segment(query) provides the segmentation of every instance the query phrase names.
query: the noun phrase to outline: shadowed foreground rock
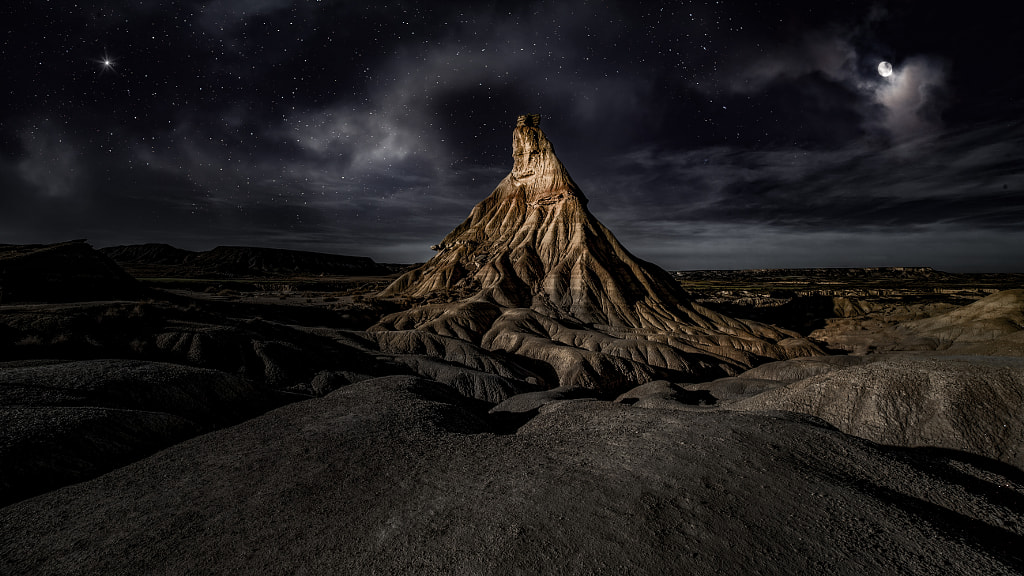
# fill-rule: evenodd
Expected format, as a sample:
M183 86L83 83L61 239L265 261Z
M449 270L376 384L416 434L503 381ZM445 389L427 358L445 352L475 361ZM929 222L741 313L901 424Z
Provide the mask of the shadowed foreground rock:
M593 388L608 392L622 390L661 377L683 382L737 373L763 361L821 353L816 347L791 332L755 322L730 318L687 301L670 275L653 265L633 257L587 208L588 201L554 153L554 148L539 126L539 115L524 115L513 132L513 169L489 196L474 208L469 217L435 247L439 253L425 264L403 275L382 292L382 296L431 300L428 304L383 318L370 334L383 339L383 332L427 332L443 347L453 339L468 341L490 351L506 352L549 373L545 385ZM387 335L390 352L401 353L402 339Z
M492 403L538 388L533 374L469 343L457 340L439 355L428 333L407 353L389 354L359 332L323 326L332 323L347 326L346 316L321 310L312 315L269 307L214 303L152 301L138 302L111 301L82 303L5 305L0 314L0 506L103 473L192 436L235 423L285 403L321 395L348 384L373 377L400 374L420 374L463 395Z
M1024 359L1011 357L956 356L890 354L864 357L846 357L860 362L836 362L832 368L729 405L733 409L767 410L790 410L819 417L847 433L888 445L912 447L926 446L961 450L1003 461L1019 468L1024 466Z
M872 574L1013 574L1022 570L1024 492L1019 471L992 469L986 461L963 461L955 456L889 451L793 414L718 411L688 412L643 409L592 400L551 403L513 435L499 435L456 394L413 377L389 377L357 383L321 398L290 405L239 425L192 439L113 473L0 509L0 574L197 573L244 574L483 574L487 573Z
M94 360L86 361L42 361L0 364L0 505L98 475L190 437L237 422L280 404L270 401L267 392L240 378L219 371L166 363L131 360Z

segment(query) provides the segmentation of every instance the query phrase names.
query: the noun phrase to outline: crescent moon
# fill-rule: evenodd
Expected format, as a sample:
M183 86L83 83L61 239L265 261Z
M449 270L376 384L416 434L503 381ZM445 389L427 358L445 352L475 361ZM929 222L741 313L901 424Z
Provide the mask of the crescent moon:
M888 77L892 75L893 71L892 65L888 61L883 61L878 64L877 70L879 75L883 77Z

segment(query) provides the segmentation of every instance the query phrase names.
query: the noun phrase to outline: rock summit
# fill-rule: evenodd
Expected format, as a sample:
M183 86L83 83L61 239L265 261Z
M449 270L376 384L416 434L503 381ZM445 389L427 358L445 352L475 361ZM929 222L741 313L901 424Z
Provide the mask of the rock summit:
M544 384L603 389L613 391L663 376L677 381L736 373L762 361L819 353L814 346L796 334L755 322L730 318L687 301L676 282L665 271L632 255L587 208L588 200L556 155L552 144L540 127L539 114L520 115L512 135L513 169L487 198L477 205L466 219L434 247L439 253L425 264L404 274L380 294L386 297L403 297L422 300L425 304L383 318L373 332L417 331L471 342L489 350L507 353L556 380ZM403 339L388 337L391 347Z

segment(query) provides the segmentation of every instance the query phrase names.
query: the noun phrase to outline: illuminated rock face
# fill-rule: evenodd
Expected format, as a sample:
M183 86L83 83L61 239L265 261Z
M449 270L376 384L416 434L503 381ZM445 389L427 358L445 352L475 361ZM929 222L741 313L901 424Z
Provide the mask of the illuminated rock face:
M384 318L372 331L416 330L473 342L489 350L500 350L539 362L557 373L557 384L614 390L664 376L684 379L729 374L748 368L759 361L817 353L816 348L794 334L754 322L731 319L681 299L675 281L664 271L631 255L587 209L587 199L554 153L554 148L540 128L538 115L523 115L513 130L513 169L487 198L474 208L468 218L434 247L440 252L428 262L402 276L382 292L381 296L426 299L432 303Z

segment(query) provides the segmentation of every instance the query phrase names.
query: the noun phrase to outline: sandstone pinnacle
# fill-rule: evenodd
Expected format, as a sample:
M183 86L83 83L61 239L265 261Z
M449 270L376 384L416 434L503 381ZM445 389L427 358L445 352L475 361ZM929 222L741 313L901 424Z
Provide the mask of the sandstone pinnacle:
M792 333L754 322L732 319L686 301L669 273L632 255L587 208L587 198L570 176L540 126L539 114L520 115L512 136L513 168L491 194L473 209L468 218L434 247L438 252L430 261L398 278L380 296L427 300L427 304L384 318L373 331L416 330L469 341L491 350L500 350L550 365L558 375L556 385L614 388L644 382L653 374L668 370L678 378L736 372L764 359L777 359L818 352L815 347Z

